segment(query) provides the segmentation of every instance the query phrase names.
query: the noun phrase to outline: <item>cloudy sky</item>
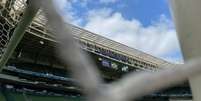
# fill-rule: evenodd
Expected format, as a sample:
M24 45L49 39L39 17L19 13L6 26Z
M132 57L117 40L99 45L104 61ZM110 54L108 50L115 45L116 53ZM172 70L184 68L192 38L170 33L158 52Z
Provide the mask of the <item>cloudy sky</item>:
M182 62L182 57L179 46L174 25L170 13L167 0L94 0L70 0L67 3L66 0L56 0L60 2L56 5L62 10L62 15L71 23L86 29L97 34L101 35L124 44L142 51L152 55L166 60L171 62L178 63Z

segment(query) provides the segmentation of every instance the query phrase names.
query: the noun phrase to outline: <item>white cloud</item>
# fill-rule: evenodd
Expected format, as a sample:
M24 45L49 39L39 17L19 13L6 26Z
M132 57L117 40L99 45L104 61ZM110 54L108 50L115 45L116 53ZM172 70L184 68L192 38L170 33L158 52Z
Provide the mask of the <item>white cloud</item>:
M105 3L106 4L110 3L114 3L118 1L119 0L100 0L100 3Z
M167 19L164 15L161 15L160 19L151 25L147 27L143 27L143 26L140 21L136 20L137 19L128 20L122 17L122 14L118 12L113 13L111 9L109 9L103 8L105 9L93 10L89 12L86 26L84 28L101 35L129 46L140 50L158 57L171 61L176 60L174 59L179 60L179 58L177 57L168 57L167 55L170 53L175 52L180 50L179 47L175 30L171 21Z
M74 11L73 10L72 3L76 3L79 2L79 0L70 0L72 1L64 0L54 0L55 6L66 21L69 22L74 23L72 24L79 25L82 21L83 19L77 17ZM85 3L89 0L82 0L80 1L83 6L84 4L85 6Z

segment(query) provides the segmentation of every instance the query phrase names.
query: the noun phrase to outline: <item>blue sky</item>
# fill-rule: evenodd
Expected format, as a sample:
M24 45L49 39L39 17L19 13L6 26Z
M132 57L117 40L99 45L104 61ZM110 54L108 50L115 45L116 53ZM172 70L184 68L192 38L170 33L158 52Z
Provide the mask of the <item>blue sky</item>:
M82 3L73 3L74 10L77 16L82 17L86 16L86 13L84 13L90 11L88 10L97 9L106 8L110 8L116 12L121 12L124 18L130 20L134 18L138 19L144 26L147 26L151 24L151 22L156 20L159 19L159 18L161 14L165 14L165 15L168 19L172 19L171 18L168 5L167 6L167 1L163 0L154 0L150 1L146 0L115 0L118 2L110 3L90 2L88 2L88 4L84 6L82 6Z
M88 30L106 37L116 41L120 42L129 46L145 52L168 61L175 62L182 62L182 57L179 46L174 26L169 9L168 2L167 0L95 0L97 1L91 0L71 0L69 3L64 0L59 0L59 6L63 11L62 15L72 23Z

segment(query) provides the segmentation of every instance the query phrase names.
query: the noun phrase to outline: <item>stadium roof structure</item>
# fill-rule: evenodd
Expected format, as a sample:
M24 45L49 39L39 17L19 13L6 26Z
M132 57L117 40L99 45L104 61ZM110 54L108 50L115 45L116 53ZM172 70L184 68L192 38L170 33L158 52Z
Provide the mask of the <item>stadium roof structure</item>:
M72 25L70 25L72 30L71 29L72 33L76 39L83 40L96 45L117 53L124 55L130 58L137 59L135 60L141 61L146 63L151 64L157 67L161 67L162 68L167 66L168 65L172 65L172 64L166 61L150 55L146 53L140 51L136 49L129 47L125 45L109 39L99 35L91 32L79 27ZM57 42L55 39L56 35L54 32L53 34L51 30L46 23L46 18L42 15L44 15L42 11L40 9L37 15L32 23L26 31L26 32L42 38L53 42ZM13 22L19 22L19 19L23 12L26 6L26 0L12 0L10 1L15 1L12 6L7 13L12 18L10 18L12 21L9 20L9 18L4 18L12 23ZM5 7L6 0L2 0L1 2L1 6ZM14 23L9 26L13 26L12 27L16 24ZM1 15L1 16L6 17L8 16Z
M122 54L128 57L133 58L140 61L147 63L148 63L159 66L160 67L172 64L164 60L158 58L146 53L130 47L121 43L114 41L110 39L104 37L97 34L84 29L76 26L72 26L72 32L74 33L72 33L75 37L79 39L83 39L88 41L97 45L99 45L117 53Z

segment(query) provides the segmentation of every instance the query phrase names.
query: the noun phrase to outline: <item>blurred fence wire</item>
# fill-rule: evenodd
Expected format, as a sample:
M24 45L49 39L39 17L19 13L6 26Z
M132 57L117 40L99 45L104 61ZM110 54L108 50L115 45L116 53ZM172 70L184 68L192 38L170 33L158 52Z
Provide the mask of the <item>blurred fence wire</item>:
M34 3L38 3L39 6L41 6L46 15L45 15L47 19L47 23L53 30L57 35L57 40L61 42L58 51L58 52L62 60L69 66L74 78L78 80L80 86L84 89L83 91L86 95L89 101L125 101L133 99L136 99L140 97L159 90L172 86L181 82L187 79L192 76L196 76L197 74L201 73L201 59L195 59L186 63L182 65L176 65L172 68L160 70L158 72L150 73L151 72L132 73L117 81L110 84L104 83L98 71L96 66L93 62L89 56L79 49L78 44L73 40L73 36L71 34L71 28L65 24L63 19L61 15L56 11L57 7L53 4L53 0L35 0Z

